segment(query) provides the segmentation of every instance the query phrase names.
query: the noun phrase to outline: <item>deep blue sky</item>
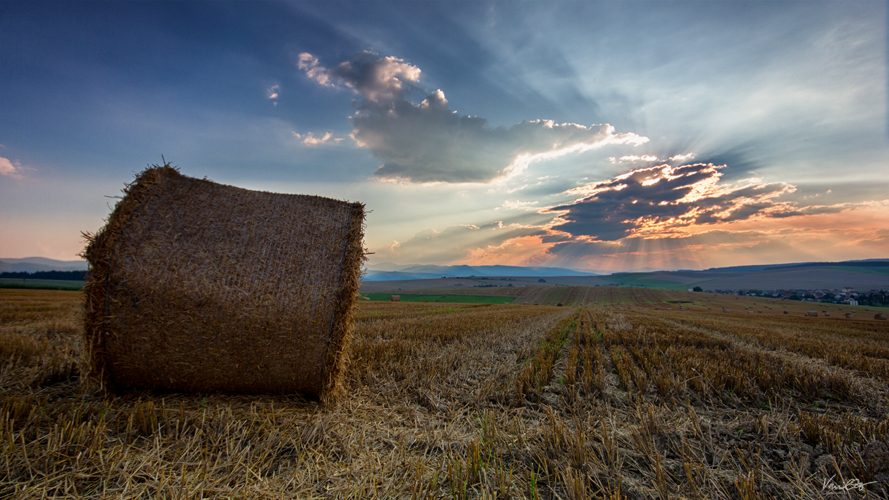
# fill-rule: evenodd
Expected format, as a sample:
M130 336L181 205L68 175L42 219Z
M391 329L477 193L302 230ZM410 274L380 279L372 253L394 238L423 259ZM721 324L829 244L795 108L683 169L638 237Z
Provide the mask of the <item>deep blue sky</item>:
M250 188L322 195L365 202L370 210L366 240L373 262L527 264L610 270L711 267L715 265L886 257L889 246L886 2L861 1L521 2L352 1L348 2L72 2L0 2L0 257L44 256L69 260L83 247L80 232L98 230L120 188L140 170L164 157L189 175Z

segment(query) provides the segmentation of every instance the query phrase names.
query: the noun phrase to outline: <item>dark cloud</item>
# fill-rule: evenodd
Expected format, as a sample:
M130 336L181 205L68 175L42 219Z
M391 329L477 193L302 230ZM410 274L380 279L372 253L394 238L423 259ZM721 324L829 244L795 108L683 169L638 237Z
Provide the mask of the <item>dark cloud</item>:
M362 96L363 100L356 103L357 111L351 118L353 128L352 137L360 147L365 147L384 163L374 175L383 179L397 179L415 182L486 182L520 172L535 160L593 149L609 144L641 144L648 140L632 133L615 134L612 126L606 124L586 126L572 123L556 123L551 120L524 121L510 127L489 128L485 119L473 116L459 115L450 108L444 93L440 89L430 93L417 106L407 98L407 90L419 80L420 69L394 57L381 57L369 52L362 52L330 69L324 68L315 57L307 53L299 54L299 66L311 78L321 85L333 87L343 86Z
M595 183L569 191L584 196L573 203L548 209L552 213L560 213L560 222L553 228L573 235L589 237L605 241L613 241L635 235L666 234L679 227L746 220L756 216L774 217L803 214L807 210L785 202L777 202L776 198L795 189L787 183L760 183L755 180L748 180L746 185L720 185L723 166L706 163L678 166L661 165L634 170L608 181Z

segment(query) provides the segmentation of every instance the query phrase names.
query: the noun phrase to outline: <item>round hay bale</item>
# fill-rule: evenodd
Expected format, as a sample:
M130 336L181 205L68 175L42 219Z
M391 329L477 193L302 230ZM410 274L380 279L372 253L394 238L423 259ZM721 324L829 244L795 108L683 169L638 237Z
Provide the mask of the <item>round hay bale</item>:
M402 300L401 299L400 295L391 295L390 297L390 301L394 302L398 302Z
M808 316L813 317L817 317L818 315L817 311L808 311L807 314Z
M305 393L331 402L340 391L343 355L352 328L364 252L363 243L364 205L319 197L257 192L184 176L167 164L146 169L124 190L125 196L117 203L105 226L93 235L86 235L88 243L83 255L90 264L90 276L85 285L85 337L90 363L90 377L101 382L108 391L120 388L158 388L185 391L222 391L256 393Z
M875 320L887 320L887 316L884 314L877 313L874 317Z

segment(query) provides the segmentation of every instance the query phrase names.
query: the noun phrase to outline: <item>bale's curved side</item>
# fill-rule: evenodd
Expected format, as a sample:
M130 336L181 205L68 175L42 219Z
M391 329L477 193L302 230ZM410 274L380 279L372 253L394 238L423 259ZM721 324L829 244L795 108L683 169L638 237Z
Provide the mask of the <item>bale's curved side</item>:
M85 352L87 369L83 371L86 380L106 389L111 389L111 381L106 366L104 335L104 324L106 316L106 288L111 268L111 263L119 236L129 222L134 213L150 199L153 189L165 176L181 174L174 168L167 164L148 168L139 174L133 182L127 185L123 191L124 196L115 206L105 225L94 234L82 233L88 244L81 255L89 263L89 273L83 288L85 296L84 327Z
M366 257L363 241L365 214L363 204L353 203L351 212L350 229L346 236L346 243L341 280L341 288L337 298L333 322L327 349L327 357L324 369L321 398L326 403L334 403L342 393L342 376L348 363L347 349L354 326L355 309L358 302L361 279L361 269Z

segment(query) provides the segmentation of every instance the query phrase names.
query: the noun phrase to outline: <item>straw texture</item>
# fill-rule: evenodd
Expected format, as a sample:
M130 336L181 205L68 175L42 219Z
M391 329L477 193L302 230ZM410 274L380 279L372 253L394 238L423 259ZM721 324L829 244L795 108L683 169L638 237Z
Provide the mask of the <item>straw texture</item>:
M320 197L256 192L184 176L167 164L147 169L136 177L100 232L86 236L88 244L84 254L90 265L90 277L86 284L85 330L91 377L109 388L161 388L186 391L299 392L333 400L340 390L345 347L349 339L359 287L363 249L364 206Z

